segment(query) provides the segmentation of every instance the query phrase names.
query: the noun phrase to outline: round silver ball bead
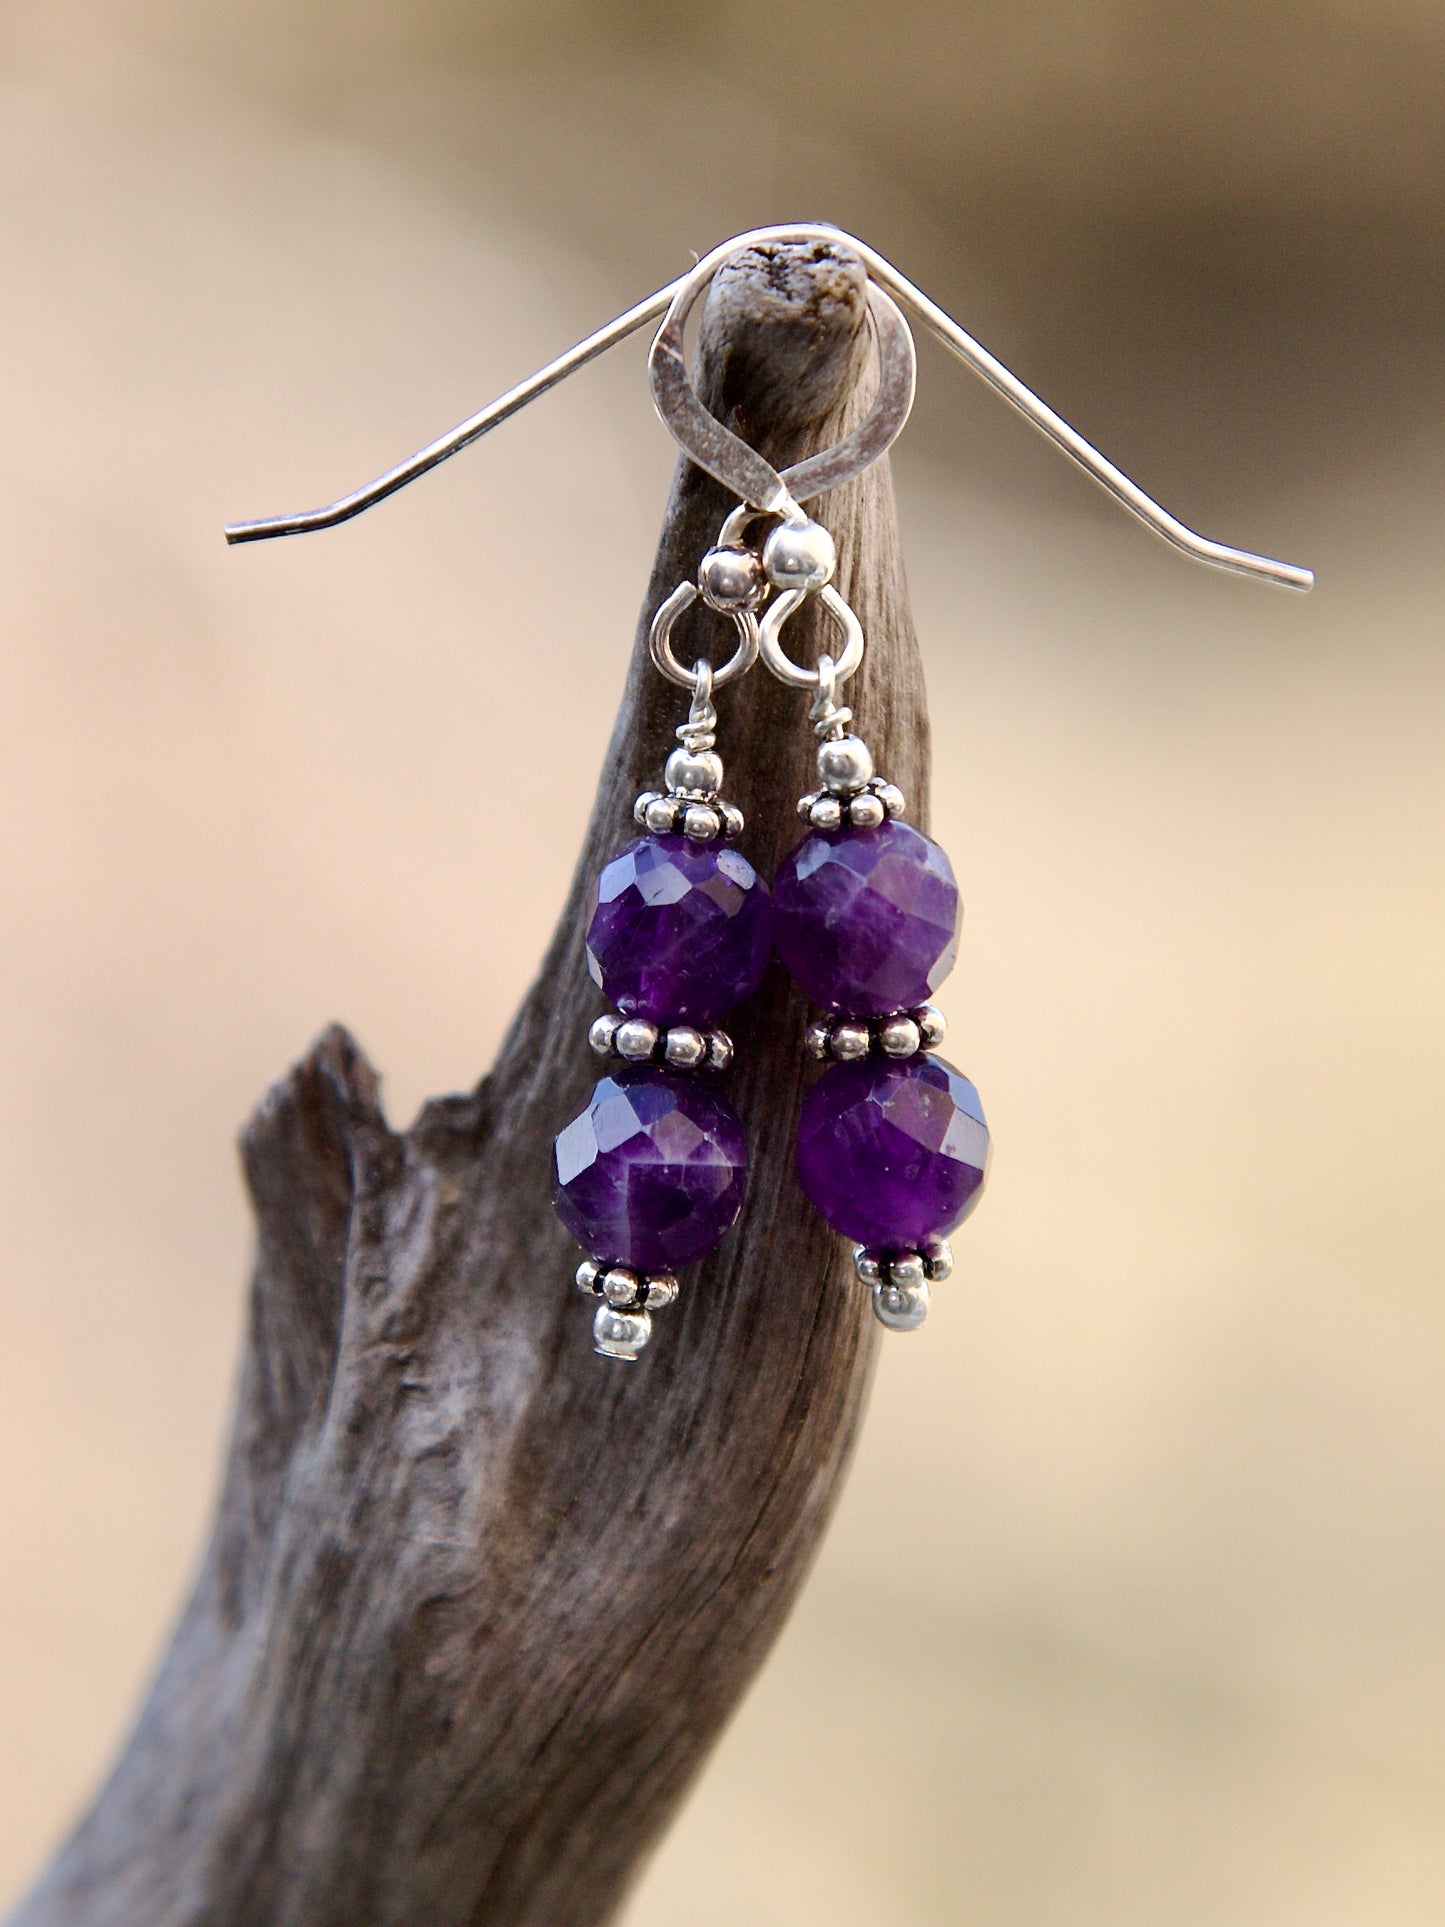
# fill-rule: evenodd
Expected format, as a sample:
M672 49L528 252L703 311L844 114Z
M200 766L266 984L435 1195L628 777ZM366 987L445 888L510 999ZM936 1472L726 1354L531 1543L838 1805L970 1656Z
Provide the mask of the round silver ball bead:
M695 1068L702 1063L707 1054L707 1040L701 1031L691 1026L681 1025L668 1029L664 1042L664 1055L667 1063L675 1068L686 1070Z
M878 1254L862 1246L857 1246L854 1251L853 1258L856 1275L862 1284L871 1288L876 1287L883 1283L883 1266Z
M599 1055L605 1057L611 1054L615 1046L615 1040L622 1021L616 1014L607 1013L594 1020L589 1029L588 1039L591 1049Z
M885 1327L892 1331L905 1332L916 1330L925 1322L929 1307L929 1290L926 1282L914 1288L904 1288L891 1283L881 1283L873 1288L872 1303L874 1314Z
M602 1291L610 1305L621 1308L635 1305L639 1298L639 1279L637 1273L627 1267L617 1265L607 1270L601 1280Z
M665 780L671 791L710 798L715 797L721 788L724 774L721 757L714 751L690 751L683 746L671 752L665 764Z
M730 804L721 805L724 835L731 839L741 835L745 826L744 814L737 806Z
M586 1294L596 1296L598 1289L597 1281L602 1269L601 1265L594 1259L589 1258L582 1261L578 1266L575 1273L575 1282L578 1289Z
M939 1239L928 1242L921 1252L926 1276L930 1282L940 1282L950 1277L954 1269L954 1259L951 1247L946 1240Z
M821 1060L829 1055L830 1025L827 1021L819 1020L809 1024L805 1032L805 1049L811 1057Z
M813 827L820 830L829 831L838 829L842 822L842 806L838 799L830 796L825 796L810 805L809 819Z
M654 804L663 800L657 791L645 791L636 798L633 808L634 819L639 827L646 828L649 811Z
M762 553L762 564L770 583L783 590L808 590L820 588L831 580L836 567L836 548L833 537L822 525L810 520L799 524L782 523L773 529L765 541Z
M652 1328L651 1315L645 1310L630 1312L620 1310L605 1302L598 1307L593 1326L594 1349L601 1355L627 1361L634 1361L650 1339Z
M883 822L886 812L882 802L874 793L855 795L848 804L849 823L858 828L876 828Z
M875 792L890 817L900 818L906 810L906 800L903 792L894 784L885 782L877 785Z
M675 829L678 805L669 797L658 796L651 800L645 812L645 827L653 834L669 834Z
M833 1028L830 1038L830 1049L833 1056L842 1061L853 1061L867 1056L871 1045L871 1035L866 1024L850 1021L838 1024Z
M677 1278L669 1273L647 1274L644 1284L643 1304L645 1309L650 1310L662 1308L672 1304L678 1296L679 1286Z
M709 805L701 803L690 803L682 815L682 830L688 838L695 841L712 841L721 833L722 819L719 813Z
M715 1072L722 1072L727 1070L733 1062L734 1054L734 1045L730 1036L724 1031L714 1030L708 1036L708 1067Z
M923 1048L933 1049L943 1042L947 1028L947 1021L942 1011L931 1005L924 1005L913 1013L918 1027Z
M631 1018L620 1024L615 1035L615 1047L619 1055L630 1062L644 1062L650 1059L655 1051L659 1040L659 1031L657 1026L649 1020L640 1018Z
M763 567L757 555L745 549L721 547L709 551L703 558L699 568L698 585L704 600L717 611L728 613L746 609L759 600L767 587Z
M881 1025L878 1034L882 1050L887 1056L899 1059L907 1058L917 1054L921 1047L921 1034L919 1025L910 1016L900 1015L886 1019Z
M847 735L835 740L826 740L819 745L816 759L819 776L824 787L835 795L848 796L862 790L872 778L874 767L871 753L862 739L854 735Z
M903 1291L915 1291L925 1286L925 1270L922 1258L916 1252L900 1253L889 1260L887 1268L887 1278L889 1284Z

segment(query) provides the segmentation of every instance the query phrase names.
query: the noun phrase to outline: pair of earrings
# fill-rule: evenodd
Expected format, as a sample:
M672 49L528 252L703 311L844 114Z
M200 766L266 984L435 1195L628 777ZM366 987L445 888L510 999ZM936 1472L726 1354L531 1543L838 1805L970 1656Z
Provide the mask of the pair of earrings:
M668 597L652 626L652 659L670 680L691 687L691 707L664 769L665 792L644 791L632 812L643 833L603 866L593 892L586 942L589 971L617 1008L591 1025L591 1048L614 1063L555 1143L556 1210L587 1251L575 1282L596 1299L594 1346L604 1356L634 1360L652 1336L652 1313L677 1298L677 1271L708 1255L738 1218L747 1184L748 1153L741 1121L710 1080L732 1062L733 1045L718 1023L756 991L774 949L821 1016L806 1032L810 1054L833 1062L804 1100L796 1167L802 1190L835 1229L856 1240L855 1263L880 1320L892 1330L915 1330L928 1312L929 1287L953 1269L947 1237L978 1203L988 1167L989 1137L976 1088L933 1052L944 1036L944 1019L930 999L955 959L960 905L952 868L942 849L905 822L903 793L879 776L838 692L862 659L862 631L831 585L836 556L829 532L800 513L750 548L722 541L702 558L696 582ZM753 665L766 631L789 681L810 683L820 785L798 803L809 829L769 888L735 844L743 813L724 798L713 691ZM850 637L843 658L806 671L781 654L777 630L805 597L826 594ZM704 660L684 672L669 644L673 619L696 596L740 626L736 655L716 674Z
M651 629L653 664L692 699L658 791L644 792L633 810L641 834L603 868L586 932L590 969L617 1009L592 1025L591 1044L612 1066L555 1144L557 1211L588 1252L576 1283L595 1299L594 1344L603 1355L634 1360L651 1337L652 1313L677 1297L677 1271L712 1251L739 1215L748 1176L742 1123L709 1079L730 1064L733 1044L718 1023L756 990L773 949L823 1015L807 1029L806 1049L830 1064L805 1098L796 1153L800 1186L826 1220L855 1243L855 1266L884 1325L908 1331L924 1322L931 1284L952 1270L947 1237L977 1203L987 1174L989 1136L975 1087L934 1053L945 1026L930 997L954 961L958 892L946 854L904 821L904 796L877 774L839 693L863 660L863 629L835 586L833 539L800 506L864 470L890 447L912 408L914 345L899 300L954 354L1154 532L1196 561L1304 591L1311 572L1207 540L1187 528L1130 481L876 251L831 226L789 225L740 235L403 464L322 510L227 527L232 544L317 530L348 520L439 464L635 330L663 317L649 357L653 398L683 451L739 498L697 571L662 603ZM870 413L841 443L780 472L705 410L689 380L683 337L689 314L719 269L744 250L825 242L862 261L880 377ZM743 815L724 795L714 695L761 660L781 681L810 692L820 786L799 802L809 830L768 889L736 846ZM677 618L699 599L734 622L738 647L722 667L680 663L671 644ZM789 658L780 638L790 616L816 596L842 633L842 649L808 669Z

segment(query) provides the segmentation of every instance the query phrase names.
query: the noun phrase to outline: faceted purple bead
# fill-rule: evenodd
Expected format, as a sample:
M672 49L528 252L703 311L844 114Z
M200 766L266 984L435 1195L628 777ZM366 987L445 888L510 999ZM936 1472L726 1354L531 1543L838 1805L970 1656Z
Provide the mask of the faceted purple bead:
M709 1253L737 1218L746 1189L747 1153L742 1124L728 1103L699 1080L640 1066L621 1070L597 1082L586 1108L555 1140L555 1199L558 1216L591 1255L604 1261L667 1271L689 1264Z
M665 1023L712 1024L757 989L769 958L772 938L772 903L766 886L743 854L727 845L696 843L679 834L637 838L603 867L594 890L587 938L589 973L622 1011Z
M798 1175L804 1192L834 1229L868 1247L888 1251L919 1246L922 1241L947 1234L967 1216L981 1196L989 1161L989 1136L977 1090L967 1078L937 1056L921 1055L899 1063L867 1058L829 1068L804 1098L798 1137Z
M949 859L941 848L909 825L891 820L875 828L809 834L780 868L774 886L776 945L784 964L813 1003L853 1016L881 1015L927 1001L951 970L956 953L960 908L958 891Z

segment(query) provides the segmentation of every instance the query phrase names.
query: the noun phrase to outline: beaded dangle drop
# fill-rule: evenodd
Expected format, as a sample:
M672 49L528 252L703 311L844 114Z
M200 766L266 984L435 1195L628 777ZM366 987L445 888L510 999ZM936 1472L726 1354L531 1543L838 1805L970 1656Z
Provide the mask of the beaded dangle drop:
M793 686L811 688L819 783L797 806L811 831L786 859L774 882L775 943L782 962L822 1015L808 1026L808 1053L831 1064L803 1100L796 1166L803 1191L832 1227L855 1241L854 1263L880 1321L891 1330L915 1330L927 1316L931 1284L949 1276L954 1263L947 1237L978 1204L986 1179L991 1144L977 1089L936 1052L946 1021L930 999L954 964L960 917L959 894L949 859L940 847L904 821L905 797L880 777L837 692L862 661L863 636L855 615L831 585L836 560L832 537L816 522L776 527L761 552L771 580L781 591L759 626L762 656L771 670ZM809 595L818 595L846 635L840 660L823 655L814 671L801 668L782 651L779 630Z
M632 1361L650 1340L653 1311L676 1300L678 1270L708 1255L739 1216L748 1177L743 1128L731 1106L702 1077L728 1069L734 1046L717 1022L757 988L772 952L772 902L766 885L734 842L745 826L741 811L722 799L723 765L715 749L714 691L752 666L760 645L753 605L767 589L753 557L711 550L700 567L698 584L684 583L663 603L651 628L651 654L665 678L691 690L690 711L665 766L665 791L646 790L634 802L634 820L643 831L602 868L591 894L585 947L590 974L618 1009L595 1020L588 1041L610 1064L583 1111L555 1139L555 1194L558 1216L589 1253L576 1272L577 1287L596 1300L593 1346L604 1356ZM703 660L684 670L670 647L673 623L698 596L733 619L740 635L736 653L717 673Z

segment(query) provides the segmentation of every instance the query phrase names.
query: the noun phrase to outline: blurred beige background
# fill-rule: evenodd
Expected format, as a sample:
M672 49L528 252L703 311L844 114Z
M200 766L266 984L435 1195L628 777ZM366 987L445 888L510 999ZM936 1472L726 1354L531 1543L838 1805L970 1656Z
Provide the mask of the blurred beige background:
M1445 1915L1445 1300L1442 1296L1442 702L1445 698L1445 12L1400 3L863 5L259 0L231 8L70 0L0 8L0 822L0 1316L0 1900L18 1891L82 1802L122 1731L197 1556L225 1425L250 1236L231 1140L262 1089L333 1015L351 1023L382 1068L395 1118L484 1069L559 906L619 686L672 456L648 406L635 343L364 522L308 541L227 553L222 520L320 502L411 450L740 225L837 218L895 257L1144 485L1205 532L1317 567L1308 602L1190 569L1126 521L953 366L924 351L920 407L896 462L910 569L937 713L936 819L970 904L962 966L947 992L957 1057L982 1088L999 1145L992 1188L924 1336L890 1342L844 1507L795 1620L630 1907L627 1927L1160 1927L1436 1927ZM505 825L552 730L577 744L525 859Z

